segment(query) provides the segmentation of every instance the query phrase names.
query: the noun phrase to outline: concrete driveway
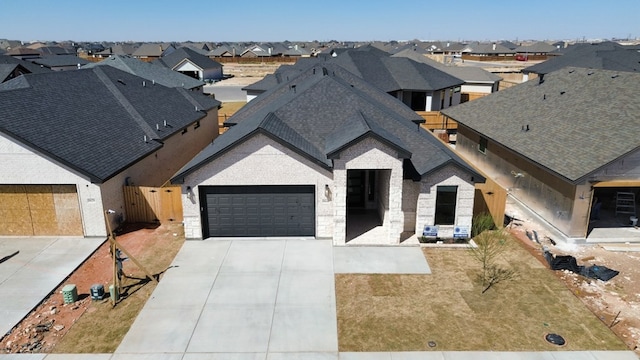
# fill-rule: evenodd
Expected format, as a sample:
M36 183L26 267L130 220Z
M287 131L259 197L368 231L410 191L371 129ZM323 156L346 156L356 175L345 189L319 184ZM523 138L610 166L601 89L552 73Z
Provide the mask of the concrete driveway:
M0 302L0 337L4 336L16 325L69 275L104 242L106 238L58 237L0 237ZM89 289L79 289L86 293Z

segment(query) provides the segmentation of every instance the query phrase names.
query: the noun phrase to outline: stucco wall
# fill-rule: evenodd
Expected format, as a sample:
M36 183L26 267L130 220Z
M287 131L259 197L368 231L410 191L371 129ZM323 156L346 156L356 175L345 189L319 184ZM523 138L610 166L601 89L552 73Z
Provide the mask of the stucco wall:
M316 238L330 238L333 233L333 200L325 198L325 185L332 187L333 180L331 172L315 164L284 146L276 143L264 135L258 134L186 177L182 189L182 197L185 231L186 238L202 238L201 220L200 219L199 186L218 185L314 185L316 189ZM190 196L187 190L188 185L196 196Z
M435 225L435 210L437 190L437 186L457 186L456 212L454 225L439 225L438 236L445 238L453 236L453 229L455 225L466 226L470 227L472 223L475 188L468 173L457 167L452 165L448 165L434 174L423 177L420 183L420 192L417 202L417 210L415 231L417 235L421 235L425 225Z
M478 151L478 142L477 135L464 128L459 128L456 149L464 156L485 172L488 176L502 186L506 188L510 195L519 200L567 236L572 237L584 237L586 233L586 226L587 216L589 205L583 206L581 201L576 201L576 186L561 179L539 166L532 163L503 147L489 140L485 154ZM577 208L573 205L581 205Z

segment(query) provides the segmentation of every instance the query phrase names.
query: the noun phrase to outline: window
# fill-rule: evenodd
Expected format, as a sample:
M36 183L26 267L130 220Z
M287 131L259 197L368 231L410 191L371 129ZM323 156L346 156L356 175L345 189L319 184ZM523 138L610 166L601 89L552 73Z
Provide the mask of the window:
M194 126L194 129L196 129L200 127L200 121L197 121Z
M183 135L187 133L188 129L186 128L184 128L181 133Z
M457 186L438 186L437 189L435 213L435 225L453 225L455 222L456 202L457 196Z
M487 138L481 137L480 138L478 146L478 151L484 154L486 154L486 150L488 142Z

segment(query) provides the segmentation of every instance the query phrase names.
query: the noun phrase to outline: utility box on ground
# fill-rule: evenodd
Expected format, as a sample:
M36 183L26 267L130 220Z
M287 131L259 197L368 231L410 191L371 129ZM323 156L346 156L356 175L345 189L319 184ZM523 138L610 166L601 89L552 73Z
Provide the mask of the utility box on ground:
M90 293L92 300L101 300L103 299L105 294L104 287L102 284L93 284L90 289Z
M62 292L64 303L67 304L74 303L78 298L77 289L75 284L68 284L63 287Z

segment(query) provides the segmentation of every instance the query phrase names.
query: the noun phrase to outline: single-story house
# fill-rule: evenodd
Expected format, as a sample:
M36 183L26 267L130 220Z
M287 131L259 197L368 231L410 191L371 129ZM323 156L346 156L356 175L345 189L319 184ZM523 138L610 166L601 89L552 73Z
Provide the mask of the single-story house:
M594 236L596 228L622 228L630 226L630 219L638 215L640 192L640 99L640 73L568 67L468 103L444 110L443 114L458 122L457 151L499 184L506 188L511 196L532 210L569 240L604 241ZM619 237L614 241L624 241Z
M404 57L409 58L417 62L423 63L438 69L448 74L464 81L460 89L461 97L460 102L464 102L488 95L499 90L499 84L502 79L501 77L479 67L449 66L431 59L415 51L406 49L391 56L394 57Z
M98 66L111 66L148 80L152 84L157 83L164 86L171 87L181 87L188 90L201 91L205 83L202 81L169 69L165 67L139 60L130 56L120 55L113 55L108 58L99 62L87 64L82 68L90 68Z
M167 55L176 50L172 44L168 43L144 43L139 46L132 54L133 57L141 59L143 61L152 61Z
M215 80L221 80L223 77L223 66L218 62L189 48L183 47L174 51L168 55L162 57L154 62L154 65L162 65L172 70L202 81Z
M171 182L181 184L185 232L187 238L242 236L258 237L291 236L333 239L334 244L343 245L348 242L398 244L408 236L423 235L423 228L438 226L438 236L450 237L471 225L474 199L474 184L485 179L433 135L420 127L422 118L398 100L336 64L319 63L262 94L242 108L227 121L229 128L174 176Z
M106 236L105 210L112 209L117 213L108 219L113 227L125 219L123 185L162 186L170 177L218 135L217 109L220 103L204 95L178 88L168 88L114 68L105 66L68 72L53 72L22 75L0 85L0 215L0 235L22 236L47 235Z

